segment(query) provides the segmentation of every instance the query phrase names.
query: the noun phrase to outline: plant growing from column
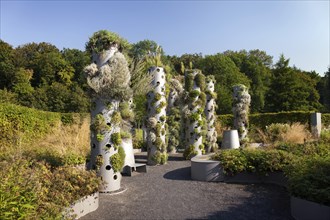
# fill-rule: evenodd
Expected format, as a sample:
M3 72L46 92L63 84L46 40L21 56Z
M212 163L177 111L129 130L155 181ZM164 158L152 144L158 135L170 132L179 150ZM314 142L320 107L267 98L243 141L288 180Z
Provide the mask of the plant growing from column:
M238 132L240 141L240 143L245 144L248 140L248 136L247 138L249 123L248 118L250 102L251 102L251 98L248 92L248 88L245 86L241 84L233 86L233 109L232 107L234 118L234 128L239 131Z
M182 103L183 88L179 80L175 79L171 79L169 83L170 87L170 92L168 97L167 114L167 123L169 128L168 133L169 138L168 143L167 151L171 153L175 153L177 148L179 147L180 141L180 135L183 131L184 132L181 125L183 124L182 118L181 115L181 110L183 106Z
M206 141L205 139L206 152L214 152L217 148L218 150L217 139L217 133L215 129L215 123L216 117L215 113L216 107L216 101L217 95L214 91L214 86L216 82L214 76L210 75L206 77L206 91L205 89L206 97L206 103L204 112L205 112L207 128Z
M127 108L122 106L131 99L132 93L129 87L130 81L130 74L127 62L123 54L117 50L120 47L125 47L129 44L116 34L103 30L94 33L86 44L86 49L92 56L93 63L83 69L87 75L87 82L91 89L92 106L91 113L91 157L89 165L89 169L95 169L104 183L100 188L100 192L110 192L120 189L121 176L120 172L124 164L125 158L125 152L122 147L123 129L122 131L123 119L130 118Z
M162 66L160 51L156 50L159 51L154 55L150 56L146 58L146 65L152 66L149 69L149 74L152 78L151 86L152 88L150 92L148 92L147 97L147 143L148 163L149 165L166 164L168 157L167 153L166 138L166 110L167 102L166 95L167 91L165 70Z
M147 95L147 112L148 116L147 121L147 140L148 162L149 165L164 164L167 162L166 139L165 141L166 133L166 109L165 84L165 73L163 67L150 67L149 74L154 77L152 82L153 88Z
M200 155L205 153L205 148L203 142L203 136L205 136L205 131L204 127L205 123L204 111L206 99L206 94L204 93L205 87L205 77L200 70L193 69L195 70L186 70L185 77L186 103L186 105L183 110L183 114L185 119L186 124L185 131L185 144L186 148L184 154L184 158L189 159L196 155Z

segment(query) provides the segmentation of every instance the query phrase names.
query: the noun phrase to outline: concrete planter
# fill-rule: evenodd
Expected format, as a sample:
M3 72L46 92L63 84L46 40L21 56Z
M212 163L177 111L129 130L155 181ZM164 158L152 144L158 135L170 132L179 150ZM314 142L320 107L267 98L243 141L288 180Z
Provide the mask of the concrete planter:
M223 139L221 147L223 149L232 149L239 148L240 146L238 131L236 130L228 130L223 132Z
M94 211L98 209L99 205L99 192L97 192L95 193L84 197L78 200L64 211L64 216L69 217L74 217L74 219L78 219L88 214L89 213Z
M204 181L222 181L224 180L224 176L222 168L219 161L210 160L210 155L200 155L193 157L191 160L191 177L193 180Z
M330 207L306 200L298 198L291 196L291 215L297 220L316 220L314 219L321 220L329 220L330 218Z

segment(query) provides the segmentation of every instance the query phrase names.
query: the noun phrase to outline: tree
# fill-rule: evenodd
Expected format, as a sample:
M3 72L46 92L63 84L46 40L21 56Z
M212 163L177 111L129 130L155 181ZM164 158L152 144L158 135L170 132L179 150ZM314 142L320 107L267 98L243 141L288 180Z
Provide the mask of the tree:
M88 65L90 61L90 58L86 51L81 51L77 49L73 49L65 48L60 52L65 60L73 67L74 71L74 76L72 80L76 82L80 85L81 88L86 89L87 87L86 79L83 71L84 67Z
M317 85L317 88L320 95L320 101L323 106L325 111L330 111L330 67L328 67L328 71L325 73L323 77L318 77L320 78Z
M250 88L250 81L247 76L240 72L233 61L227 56L223 54L217 54L213 55L206 56L197 63L197 65L202 71L206 75L214 75L215 79L218 82L215 86L215 91L218 95L217 103L218 107L217 114L230 114L232 107L232 87L237 84L242 84Z
M16 70L13 60L14 60L14 50L11 45L1 40L0 41L0 89L8 88L6 89L8 89L12 87L14 74Z
M164 56L164 53L162 47L158 45L155 41L146 39L138 42L132 45L132 47L129 53L130 53L131 56L136 59L142 59L147 55L154 55L160 52L158 48L162 49L161 50L161 56Z
M34 97L33 95L34 89L31 85L30 81L32 77L33 73L33 71L31 70L27 70L22 68L18 68L20 69L15 73L13 80L13 92L17 94L17 97L18 103L24 106L33 107Z
M19 47L15 50L16 62L16 66L25 68L33 70L33 76L31 82L32 86L35 87L45 85L45 84L50 85L54 82L58 82L66 84L70 84L72 79L74 75L74 70L70 64L63 58L59 50L54 46L50 44L46 43L41 43L37 44L35 43L31 43Z
M267 98L266 107L268 111L273 112L283 111L304 110L316 110L320 108L319 97L316 88L316 80L314 80L307 74L301 71L294 68L289 67L289 59L285 59L284 55L281 55L279 61L275 64L275 68L273 71L273 79L269 90L267 94Z
M263 111L265 103L265 95L267 91L270 84L270 80L271 72L270 67L272 63L272 57L266 54L266 52L258 50L250 50L249 52L242 50L238 52L230 51L226 51L224 54L231 58L239 69L243 73L251 80L251 87L249 91L251 95L252 102L251 103L251 112L259 112Z

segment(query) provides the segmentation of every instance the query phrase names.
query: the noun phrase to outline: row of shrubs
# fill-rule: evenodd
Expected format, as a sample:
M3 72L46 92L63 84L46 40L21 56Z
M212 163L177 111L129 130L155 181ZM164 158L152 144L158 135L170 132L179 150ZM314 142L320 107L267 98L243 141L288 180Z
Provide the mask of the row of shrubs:
M60 113L46 112L10 104L0 104L0 177L1 181L0 188L0 219L63 219L62 213L65 208L78 199L84 196L98 191L99 180L94 172L76 168L68 165L72 165L85 163L86 157L83 152L72 152L64 150L60 154L60 149L54 149L53 143L47 142L46 137L54 135L55 128L71 130L79 127L83 120L88 115L72 113ZM66 147L72 147L64 145L57 148ZM55 137L56 140L64 137ZM43 145L39 144L43 141Z
M301 124L310 124L310 120L312 112L297 111L294 111L290 112L268 113L249 114L249 122L251 127L265 128L267 126L271 124L279 123L286 124L291 124L297 122ZM233 115L229 114L225 115L221 115L217 117L223 127L232 127L233 123ZM330 113L324 113L320 116L322 117L321 119L323 126L327 127L330 126Z
M288 178L289 188L290 193L294 196L311 201L312 201L330 206L330 131L323 133L320 141L301 144L280 144L276 146L253 149L246 148L230 150L224 150L217 153L212 158L220 161L225 173L228 175L233 175L240 172L256 172L267 175L267 173L277 171L283 171Z

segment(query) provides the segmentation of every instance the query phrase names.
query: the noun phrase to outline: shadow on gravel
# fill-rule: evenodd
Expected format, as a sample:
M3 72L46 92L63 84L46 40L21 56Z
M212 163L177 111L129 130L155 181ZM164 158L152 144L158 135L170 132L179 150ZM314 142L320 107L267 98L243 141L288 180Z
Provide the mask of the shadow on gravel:
M275 186L271 184L251 184L245 185L244 190L252 194L248 197L242 197L238 198L234 201L232 201L232 205L230 207L226 207L225 210L221 210L221 203L219 206L220 211L210 213L207 217L197 217L193 219L208 219L231 220L253 220L257 219L278 220L294 220L291 215L290 208L290 198L288 192L284 188L279 186Z
M191 171L190 166L188 167L186 167L174 170L167 173L163 176L165 179L176 180L180 180L191 181Z

